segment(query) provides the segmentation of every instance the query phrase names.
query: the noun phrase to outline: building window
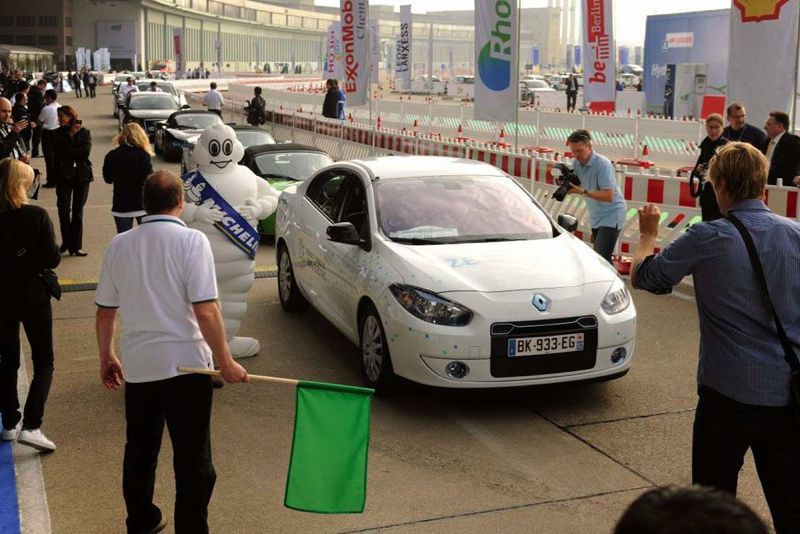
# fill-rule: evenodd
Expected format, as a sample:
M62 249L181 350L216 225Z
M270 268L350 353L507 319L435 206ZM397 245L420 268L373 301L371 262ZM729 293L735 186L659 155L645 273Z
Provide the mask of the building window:
M73 41L72 36L66 36L65 38L65 42L66 46L71 46L73 45Z
M36 16L16 16L16 26L21 27L25 27L27 26L32 27L36 25Z
M243 16L244 20L253 21L254 23L257 19L257 13L255 9L249 8L244 8L243 11Z
M224 5L224 16L237 19L241 18L241 8L237 6Z
M57 18L53 16L38 16L38 27L57 27Z
M65 27L71 28L72 26L72 18L70 17L66 17L65 20Z
M14 17L10 16L0 16L0 26L13 26L14 24Z
M16 44L19 45L32 46L36 46L37 42L37 39L35 35L16 35Z
M217 1L209 0L208 3L208 11L213 14L220 15L224 15L224 7L226 7L222 3Z
M53 35L39 35L36 40L39 46L57 46L57 37Z

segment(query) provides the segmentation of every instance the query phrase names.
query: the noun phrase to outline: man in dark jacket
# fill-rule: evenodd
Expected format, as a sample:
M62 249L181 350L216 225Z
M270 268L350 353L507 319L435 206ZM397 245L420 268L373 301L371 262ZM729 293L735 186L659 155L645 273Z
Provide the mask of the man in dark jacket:
M338 104L339 96L338 91L332 79L328 79L326 82L326 89L327 89L323 105L322 112L323 116L329 118L338 118Z
M43 79L39 79L35 86L30 89L28 95L28 109L29 115L36 124L32 131L31 146L31 157L39 157L39 147L41 142L42 128L37 119L44 105L44 93L46 89L47 82Z
M789 117L786 113L778 111L771 111L764 126L768 139L761 148L762 151L770 162L768 185L776 185L778 179L782 179L784 187L793 185L796 177L800 176L800 137L788 132L789 126Z
M730 141L748 143L760 150L765 145L766 137L763 131L756 127L748 124L746 121L747 117L745 108L740 102L733 102L727 109L727 119L730 125L723 130L723 136Z
M21 120L15 123L12 122L12 106L9 100L0 96L0 159L11 157L28 163L29 161L22 139L21 133L28 125L28 120Z

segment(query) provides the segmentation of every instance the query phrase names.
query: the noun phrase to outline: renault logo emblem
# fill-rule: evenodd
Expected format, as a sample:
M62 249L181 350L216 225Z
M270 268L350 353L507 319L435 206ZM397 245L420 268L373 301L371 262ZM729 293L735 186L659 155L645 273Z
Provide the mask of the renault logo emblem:
M546 312L549 306L550 300L546 296L537 293L533 296L532 303L535 308L541 312Z

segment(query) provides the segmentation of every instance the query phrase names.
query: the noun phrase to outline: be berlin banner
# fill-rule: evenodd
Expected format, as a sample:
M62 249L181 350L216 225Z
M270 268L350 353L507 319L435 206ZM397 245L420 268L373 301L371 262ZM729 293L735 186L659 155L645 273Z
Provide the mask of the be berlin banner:
M406 91L410 91L411 87L411 79L413 63L412 52L412 24L411 5L402 5L400 8L400 31L396 51L396 78L401 79L401 90Z
M791 113L796 84L794 67L797 61L798 45L797 37L800 0L774 0L757 3L734 0L730 14L730 39L728 69L728 101L746 102L748 115L758 121L764 120L772 109ZM784 66L776 68L779 63Z
M175 79L182 79L185 69L184 45L183 34L183 28L173 28L173 49L175 57Z
M342 86L347 96L349 105L357 106L366 104L368 95L369 61L369 11L368 0L341 0L341 44L343 52L343 63L344 73Z
M379 19L371 19L369 24L370 38L369 45L370 43L370 81L375 82L379 81L380 73L379 74L380 54L380 45L381 45L379 33Z
M604 111L613 112L615 108L616 91L615 84L616 63L613 51L613 33L612 0L583 0L583 44L582 49L584 68L584 99L592 110L598 112Z
M500 122L513 122L516 118L518 102L518 56L519 52L517 19L519 15L517 0L475 0L475 62L477 66L475 84L475 104L474 109L476 119Z

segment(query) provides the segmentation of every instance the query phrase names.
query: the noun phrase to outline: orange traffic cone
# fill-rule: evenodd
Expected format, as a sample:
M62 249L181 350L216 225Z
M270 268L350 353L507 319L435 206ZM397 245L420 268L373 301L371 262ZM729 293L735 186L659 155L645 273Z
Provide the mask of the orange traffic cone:
M461 124L459 124L457 132L457 139L463 139L463 129Z
M352 123L353 122L353 118L352 113L349 113L348 116L348 121Z
M642 156L644 157L649 156L649 154L650 152L648 147L647 144L645 144L642 151Z
M501 127L500 132L499 130L498 145L500 147L506 147L507 145L505 142L505 135L504 128Z
M377 130L380 130L382 126L382 120L380 114L377 119Z

